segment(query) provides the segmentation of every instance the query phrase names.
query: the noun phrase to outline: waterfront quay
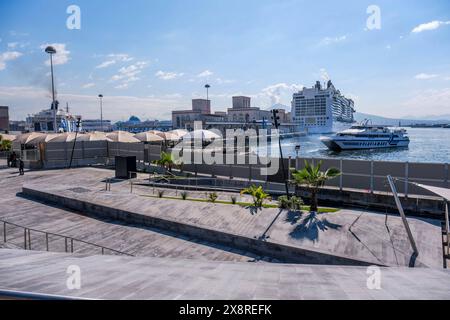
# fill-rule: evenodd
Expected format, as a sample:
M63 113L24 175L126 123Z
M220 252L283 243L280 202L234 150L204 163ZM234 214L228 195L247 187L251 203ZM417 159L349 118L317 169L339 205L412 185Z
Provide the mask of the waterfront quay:
M115 179L113 169L87 167L81 168L28 171L21 177L14 168L0 170L3 197L0 201L0 295L14 291L98 299L405 299L449 299L450 274L444 267L442 228L440 219L408 217L408 222L420 253L414 254L399 214L395 210L384 212L343 207L317 214L284 210L271 206L256 210L252 206L208 202L205 191L189 190L187 201L181 198L183 190L149 183L149 174L140 173L132 180ZM84 271L82 289L73 291L66 288L67 267L76 264ZM373 266L380 268L382 276L381 290L370 290L367 285L367 268ZM241 203L248 203L251 199L232 190L217 190L218 197L224 202L233 196Z

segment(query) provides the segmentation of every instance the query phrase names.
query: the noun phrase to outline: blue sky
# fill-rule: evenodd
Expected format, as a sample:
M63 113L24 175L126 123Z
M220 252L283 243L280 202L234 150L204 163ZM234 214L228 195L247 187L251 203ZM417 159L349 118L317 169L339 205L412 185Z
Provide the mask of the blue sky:
M312 86L316 80L331 79L344 94L355 99L358 111L392 117L425 117L450 113L450 2L446 0L422 1L401 0L395 1L353 0L331 1L208 0L54 1L48 0L16 1L0 0L0 104L11 106L11 119L19 119L49 106L49 84L47 58L41 47L54 43L59 52L55 69L59 101L64 105L68 102L73 112L88 118L98 118L97 93L105 94L105 117L115 120L123 120L134 114L144 119L149 118L170 119L170 110L190 108L190 99L205 96L203 87L206 82L211 84L211 99L214 110L223 110L231 105L231 96L240 94L252 96L252 106L268 108L275 103L289 105L293 92L303 86ZM81 8L81 30L70 30L66 27L67 7L73 4ZM377 5L381 11L381 30L368 30L366 24L369 15L366 11L369 5Z

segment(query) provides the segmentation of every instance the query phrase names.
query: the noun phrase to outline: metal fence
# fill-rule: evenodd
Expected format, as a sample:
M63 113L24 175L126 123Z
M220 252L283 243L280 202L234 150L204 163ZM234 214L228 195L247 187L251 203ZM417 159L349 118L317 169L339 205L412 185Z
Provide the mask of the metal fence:
M322 162L322 171L332 167L338 168L343 174L339 177L331 180L326 183L326 187L333 187L341 190L348 189L353 189L364 190L368 192L382 192L391 193L387 181L387 174L405 181L397 186L398 192L406 196L413 195L433 196L432 193L409 183L412 182L434 186L448 188L450 179L449 174L449 168L448 164L440 163L418 163L379 161L337 159L304 158L290 158L285 160L286 176L290 178L290 170L295 169L302 170L305 161L315 164ZM261 172L262 165L253 165L249 164L241 165L199 165L192 164L183 166L183 170L195 174L204 174L214 176L245 179L249 181L276 182L283 183L281 169L273 176L264 176Z

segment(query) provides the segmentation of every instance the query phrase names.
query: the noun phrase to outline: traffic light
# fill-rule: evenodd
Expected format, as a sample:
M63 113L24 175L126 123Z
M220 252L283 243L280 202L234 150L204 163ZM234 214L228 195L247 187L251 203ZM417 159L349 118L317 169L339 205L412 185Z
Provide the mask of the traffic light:
M280 122L280 117L278 116L279 112L280 111L275 109L273 110L272 111L272 117L273 125L278 129Z

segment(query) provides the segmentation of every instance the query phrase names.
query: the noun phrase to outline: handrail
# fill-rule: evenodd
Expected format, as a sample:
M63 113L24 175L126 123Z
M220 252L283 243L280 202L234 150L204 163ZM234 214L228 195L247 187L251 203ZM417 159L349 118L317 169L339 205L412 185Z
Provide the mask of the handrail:
M70 249L72 254L74 249L73 242L78 242L99 248L101 249L102 255L104 255L106 249L107 250L121 255L132 256L134 255L130 254L104 246L96 244L83 240L59 234L34 229L23 226L0 219L0 222L3 223L3 242L6 243L7 241L7 237L6 226L8 225L23 229L24 231L24 249L27 250L27 246L30 251L31 249L31 236L30 232L32 231L37 233L44 234L46 238L46 251L49 251L49 235L59 237L65 239L65 252L68 253L68 240L70 240Z
M396 204L403 222L408 237L411 245L416 256L418 256L419 252L417 247L413 236L409 225L405 214L400 200L398 196L398 193L395 185L394 178L388 174L387 179L389 184Z
M449 215L450 207L450 203L449 201L445 201L445 230L447 239L447 256L450 256L450 241L449 237L450 233L450 220Z

